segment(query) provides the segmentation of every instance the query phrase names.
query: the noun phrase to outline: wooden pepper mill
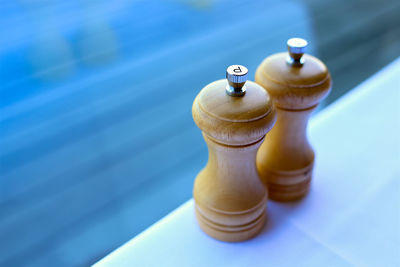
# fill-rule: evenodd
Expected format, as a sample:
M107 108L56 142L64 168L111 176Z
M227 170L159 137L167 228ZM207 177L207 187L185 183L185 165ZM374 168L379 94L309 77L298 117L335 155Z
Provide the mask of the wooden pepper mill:
M310 55L304 54L307 43L304 39L292 38L287 41L289 53L281 53L275 54L265 59L258 68L256 72L255 81L267 90L277 110L277 122L258 151L257 160L257 166L261 179L267 186L270 199L284 201L299 199L308 193L310 185L314 160L314 152L307 139L306 132L309 115L317 106L320 101L327 96L331 88L331 79L327 67L318 59Z
M202 131L209 150L209 157L207 165L198 175L195 181L193 192L195 203L196 216L199 224L203 231L215 238L223 241L234 242L246 240L256 235L262 228L265 222L266 212L267 192L258 175L256 165L256 153L266 134L275 123L276 115L268 94L262 87L251 81L246 81L248 71L246 67L239 65L234 65L227 68L226 79L216 81L203 88L194 101L192 109L194 121Z

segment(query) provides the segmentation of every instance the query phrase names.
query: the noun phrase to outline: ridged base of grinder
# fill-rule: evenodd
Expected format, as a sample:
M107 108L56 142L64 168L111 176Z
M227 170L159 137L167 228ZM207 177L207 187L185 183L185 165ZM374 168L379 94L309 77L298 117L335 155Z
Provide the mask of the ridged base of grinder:
M266 183L268 190L269 199L277 201L293 201L298 200L302 198L307 195L310 189L312 175L313 163L305 168L300 170L293 171L277 172L267 171L266 175L268 178Z
M206 208L200 208L196 203L195 209L197 220L200 227L204 232L215 239L227 242L238 242L250 239L256 236L264 227L266 219L266 199L254 209L252 209L248 212L228 213L205 209ZM246 222L246 218L250 218L252 219ZM221 220L215 221L215 218L219 218ZM208 212L212 212L207 217Z

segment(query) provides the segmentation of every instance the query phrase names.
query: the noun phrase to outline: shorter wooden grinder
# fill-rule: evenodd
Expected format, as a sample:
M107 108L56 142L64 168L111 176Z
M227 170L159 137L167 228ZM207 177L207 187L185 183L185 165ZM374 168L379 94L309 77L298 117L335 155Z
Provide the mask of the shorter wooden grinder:
M193 192L197 219L202 230L212 237L223 241L234 242L246 240L256 235L262 228L265 222L267 195L266 189L262 183L256 169L256 153L264 138L275 122L276 118L275 112L267 92L260 86L250 81L246 82L248 70L242 65L232 65L227 70L227 79L215 81L203 88L194 101L192 109L194 121L202 131L209 150L209 157L207 165L198 175L195 181Z
M269 198L284 201L293 200L303 197L309 190L314 160L314 152L307 140L306 131L307 124L310 113L315 109L320 101L327 96L331 88L331 79L327 68L319 59L303 53L308 43L304 40L299 38L292 38L287 42L289 53L279 53L266 58L257 69L255 80L267 90L271 97L277 110L277 123L266 138L257 155L257 167L261 178L268 188Z

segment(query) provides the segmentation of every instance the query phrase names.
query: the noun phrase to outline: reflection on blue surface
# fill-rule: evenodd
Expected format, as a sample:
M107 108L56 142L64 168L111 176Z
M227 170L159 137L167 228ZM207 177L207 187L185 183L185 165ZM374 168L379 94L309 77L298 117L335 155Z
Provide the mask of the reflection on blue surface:
M43 0L2 1L0 8L0 97L0 235L0 266L62 266L87 265L92 263L131 238L190 197L194 177L205 164L207 153L201 134L192 121L191 108L194 97L203 86L212 81L223 78L226 66L233 64L247 65L252 78L257 66L265 56L285 49L284 44L289 37L300 36L310 40L309 52L318 56L318 41L313 24L314 4L285 1L171 0L167 1ZM382 9L381 14L388 20L396 20L400 5L394 4L391 9ZM328 8L317 7L326 16L335 13Z

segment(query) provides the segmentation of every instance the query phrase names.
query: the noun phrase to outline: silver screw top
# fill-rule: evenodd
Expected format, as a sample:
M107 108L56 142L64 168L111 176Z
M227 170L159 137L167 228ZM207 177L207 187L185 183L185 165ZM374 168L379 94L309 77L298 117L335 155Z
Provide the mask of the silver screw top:
M287 44L289 55L287 58L287 63L290 65L295 66L299 66L301 67L304 63L304 58L302 57L305 52L308 42L305 40L301 38L292 38L287 41Z
M246 90L245 84L247 80L248 73L248 69L244 66L240 65L232 65L227 68L226 73L226 77L228 81L228 85L226 87L226 93L231 96L242 96L245 94Z

